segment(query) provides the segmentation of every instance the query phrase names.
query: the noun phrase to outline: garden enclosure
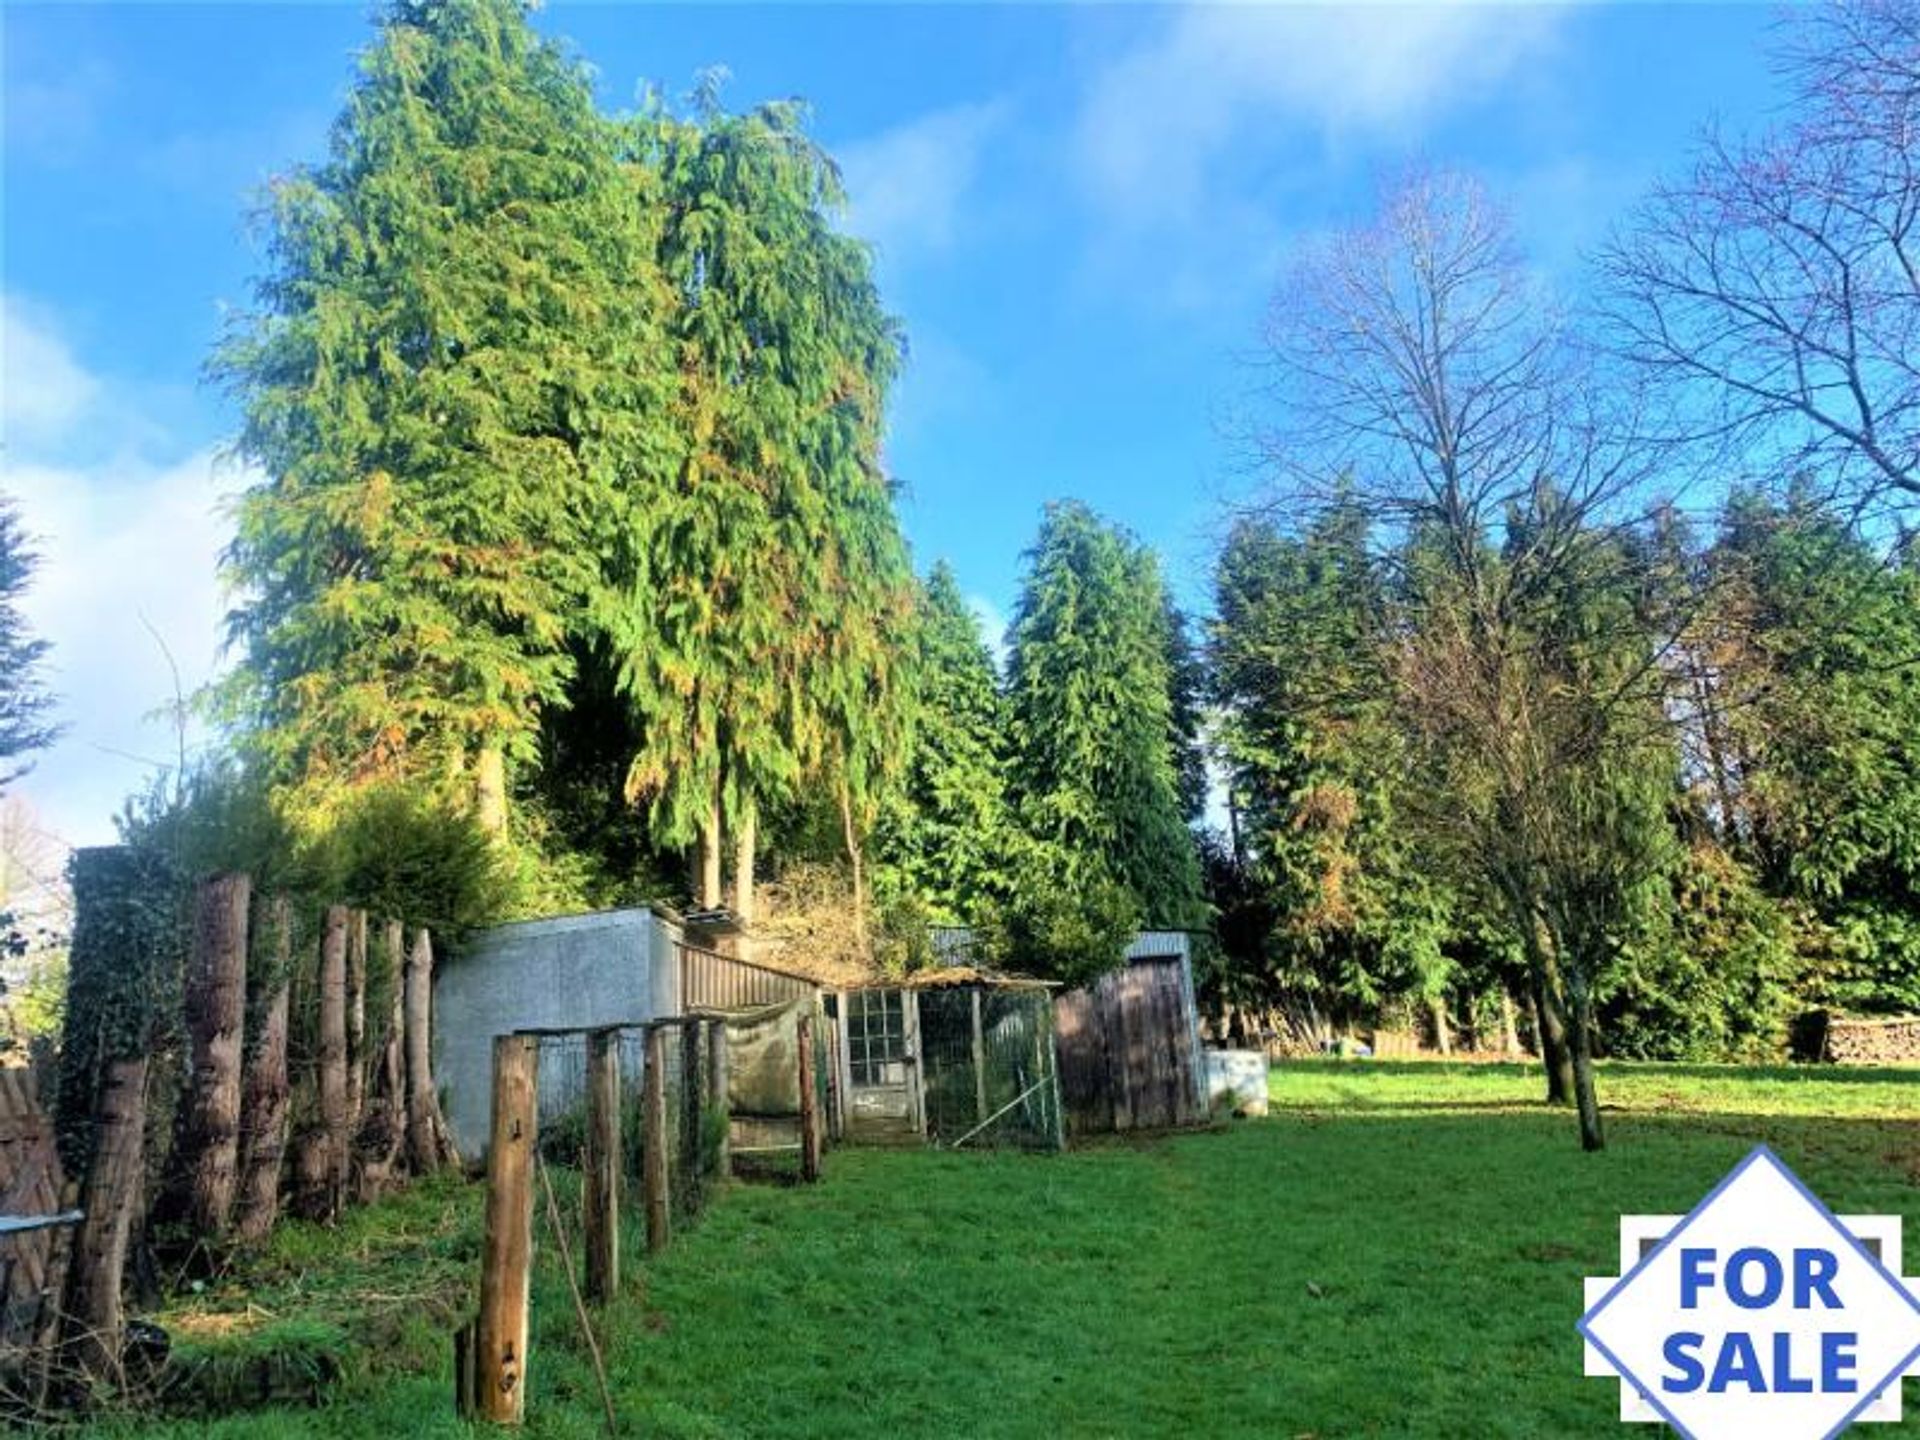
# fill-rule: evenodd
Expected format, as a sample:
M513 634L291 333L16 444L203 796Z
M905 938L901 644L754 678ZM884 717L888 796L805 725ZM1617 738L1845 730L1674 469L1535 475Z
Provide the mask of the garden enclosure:
M903 984L841 991L829 997L829 1014L837 1039L836 1098L849 1138L884 1142L919 1136L948 1147L1001 1145L1054 1150L1065 1144L1049 986L1041 982L991 979L966 969L926 971Z
M587 1345L600 1364L590 1308L620 1294L624 1246L641 1234L650 1253L666 1248L675 1229L697 1218L732 1167L732 1095L771 1114L789 1106L797 1112L793 1165L802 1180L819 1178L824 1134L815 1059L813 1005L803 999L743 1013L691 1016L582 1031L542 1031L500 1035L492 1041L485 1231L477 1313L455 1336L456 1401L461 1413L514 1424L524 1417L535 1232L542 1227L556 1250Z

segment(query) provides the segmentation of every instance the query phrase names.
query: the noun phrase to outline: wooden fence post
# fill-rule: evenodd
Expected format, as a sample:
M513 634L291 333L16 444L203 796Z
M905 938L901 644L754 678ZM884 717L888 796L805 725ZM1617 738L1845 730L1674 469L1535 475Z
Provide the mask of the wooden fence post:
M347 1042L346 1103L348 1150L351 1158L365 1114L369 1065L367 1026L369 923L365 910L353 909L348 912L346 987L346 1028Z
M231 1220L238 1168L242 1046L245 1015L250 877L230 872L201 882L196 888L194 918L184 995L185 1026L190 1045L190 1070L177 1131L181 1153L175 1163L185 1189L185 1217L195 1236L217 1244L226 1234Z
M665 1029L661 1023L646 1026L643 1096L643 1180L645 1204L647 1246L650 1254L665 1250L670 1238L667 1114L665 1087Z
M970 989L971 1009L971 1056L974 1074L974 1084L976 1103L976 1123L984 1125L988 1118L988 1108L981 991L976 986Z
M524 1418L532 1256L533 1160L537 1136L537 1041L530 1036L506 1035L494 1037L492 1100L484 1239L479 1309L473 1331L474 1349L466 1378L479 1419L518 1425Z
M240 1190L237 1232L242 1242L263 1241L278 1219L280 1182L287 1144L289 1111L288 1054L292 920L291 903L285 895L276 895L268 905L273 944L262 1012L262 1029L247 1060L243 1080L243 1111L244 1167Z
M619 1284L619 1175L621 1163L619 1032L615 1029L598 1029L587 1035L587 1127L583 1190L583 1219L585 1238L586 1294L596 1302L607 1302L617 1293Z
M319 1051L319 1094L326 1163L326 1215L336 1214L346 1189L351 1140L349 1112L347 1000L350 911L336 904L326 909L321 950Z
M124 1322L121 1293L131 1231L136 1217L143 1178L148 1058L144 1055L110 1061L95 1117L96 1145L82 1200L86 1214L72 1256L66 1331L74 1361L91 1376L118 1383Z
M77 1226L65 1225L55 1228L48 1249L41 1303L27 1354L26 1378L29 1414L44 1411L57 1362L71 1259ZM56 1200L59 1212L69 1212L80 1208L81 1187L71 1178L64 1183Z
M814 1066L813 1017L804 1013L798 1020L798 1058L800 1093L802 1157L802 1174L805 1181L812 1183L820 1178L822 1157L819 1114Z
M429 931L421 926L415 929L406 960L403 1001L407 1147L412 1171L417 1175L431 1175L457 1159L440 1107L432 1070L431 1029L433 952Z
M388 919L379 928L379 985L376 991L370 936L367 993L376 1027L368 1029L362 1109L355 1141L356 1198L363 1204L377 1199L395 1180L401 1170L406 1141L404 1068L401 1041L403 1025L402 984L405 962L404 926L400 920Z
M728 1091L729 1054L727 1026L724 1019L716 1019L709 1026L707 1040L707 1095L709 1107L721 1118L716 1126L718 1134L714 1171L718 1177L727 1178L731 1173L730 1146L730 1111Z

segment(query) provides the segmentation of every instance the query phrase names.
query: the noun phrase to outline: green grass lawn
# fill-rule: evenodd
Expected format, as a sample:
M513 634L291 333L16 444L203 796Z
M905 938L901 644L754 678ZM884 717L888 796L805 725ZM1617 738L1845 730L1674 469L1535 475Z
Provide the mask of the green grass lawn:
M1348 1062L1285 1065L1272 1074L1273 1117L1177 1138L1089 1146L1062 1157L847 1150L835 1152L819 1188L735 1187L657 1263L632 1267L632 1295L605 1315L602 1328L625 1434L672 1436L1563 1436L1619 1434L1614 1387L1580 1377L1581 1276L1614 1270L1621 1212L1684 1212L1758 1140L1769 1142L1836 1210L1903 1213L1920 1245L1920 1074L1609 1066L1602 1080L1612 1147L1592 1157L1578 1150L1573 1117L1534 1104L1540 1080L1520 1067ZM123 1427L125 1435L425 1437L468 1433L452 1416L445 1347L433 1374L408 1377L380 1368L351 1379L327 1410L241 1416L219 1424ZM588 1437L605 1431L560 1278L549 1264L538 1288L529 1435ZM446 1232L415 1243L435 1265L471 1246L474 1195L439 1197ZM390 1292L409 1293L413 1249L380 1258L364 1243L361 1261L344 1256L328 1294L353 1290L353 1265L391 1265ZM1920 1433L1915 1422L1876 1433Z

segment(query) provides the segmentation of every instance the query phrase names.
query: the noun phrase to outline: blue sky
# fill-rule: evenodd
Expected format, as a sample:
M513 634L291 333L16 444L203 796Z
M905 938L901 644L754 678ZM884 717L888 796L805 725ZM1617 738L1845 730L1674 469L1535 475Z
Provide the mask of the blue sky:
M1758 126L1781 100L1764 52L1772 10L1726 6L1499 7L1028 5L554 5L536 19L593 63L605 105L624 108L647 80L677 95L705 65L727 66L733 103L804 95L853 192L849 224L878 245L884 292L908 330L913 360L896 398L889 446L917 559L949 558L984 615L1005 615L1044 500L1076 494L1155 544L1182 598L1204 604L1207 558L1224 500L1252 484L1222 431L1248 385L1243 357L1291 243L1363 216L1381 175L1416 159L1473 169L1508 203L1538 263L1569 292L1582 285L1581 256L1658 176L1678 166L1703 122ZM363 5L4 6L4 149L0 488L18 497L46 558L29 610L51 640L70 733L20 788L50 831L72 844L106 840L118 801L175 748L162 708L174 690L164 646L192 688L218 663L220 500L247 477L218 458L234 417L198 371L228 309L246 305L259 253L245 220L250 198L274 172L318 154L371 27Z

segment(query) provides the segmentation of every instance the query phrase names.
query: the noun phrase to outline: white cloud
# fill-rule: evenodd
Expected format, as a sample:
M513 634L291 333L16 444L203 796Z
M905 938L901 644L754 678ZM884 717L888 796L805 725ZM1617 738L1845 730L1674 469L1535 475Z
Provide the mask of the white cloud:
M99 383L79 364L42 311L12 296L0 296L0 441L10 449L58 436L74 427L99 394Z
M988 101L933 112L841 151L841 167L849 195L851 230L876 244L885 258L897 261L950 249L964 220L963 207L978 175L987 144L1005 124L1010 110L1004 101Z
M1224 154L1270 125L1299 124L1329 142L1398 139L1526 69L1551 44L1561 18L1557 11L1531 6L1356 5L1320 6L1231 4L1188 7L1176 11L1144 42L1114 58L1093 76L1078 121L1077 150L1082 176L1092 195L1124 223L1145 226L1205 216L1208 172Z
M38 448L10 445L0 461L0 490L15 500L40 562L21 606L33 631L52 643L47 670L67 732L16 787L45 816L47 829L72 844L111 841L111 816L177 751L172 721L153 713L172 704L176 687L168 652L189 695L217 673L224 601L218 577L218 558L229 532L221 501L249 480L205 451L155 461L132 451L109 461L81 464L60 460L75 431L99 426L122 399L78 364L42 320L32 342L73 369L35 403L36 428L24 432ZM15 340L14 317L27 307L5 300L10 348ZM10 375L8 406L11 415L16 392Z

